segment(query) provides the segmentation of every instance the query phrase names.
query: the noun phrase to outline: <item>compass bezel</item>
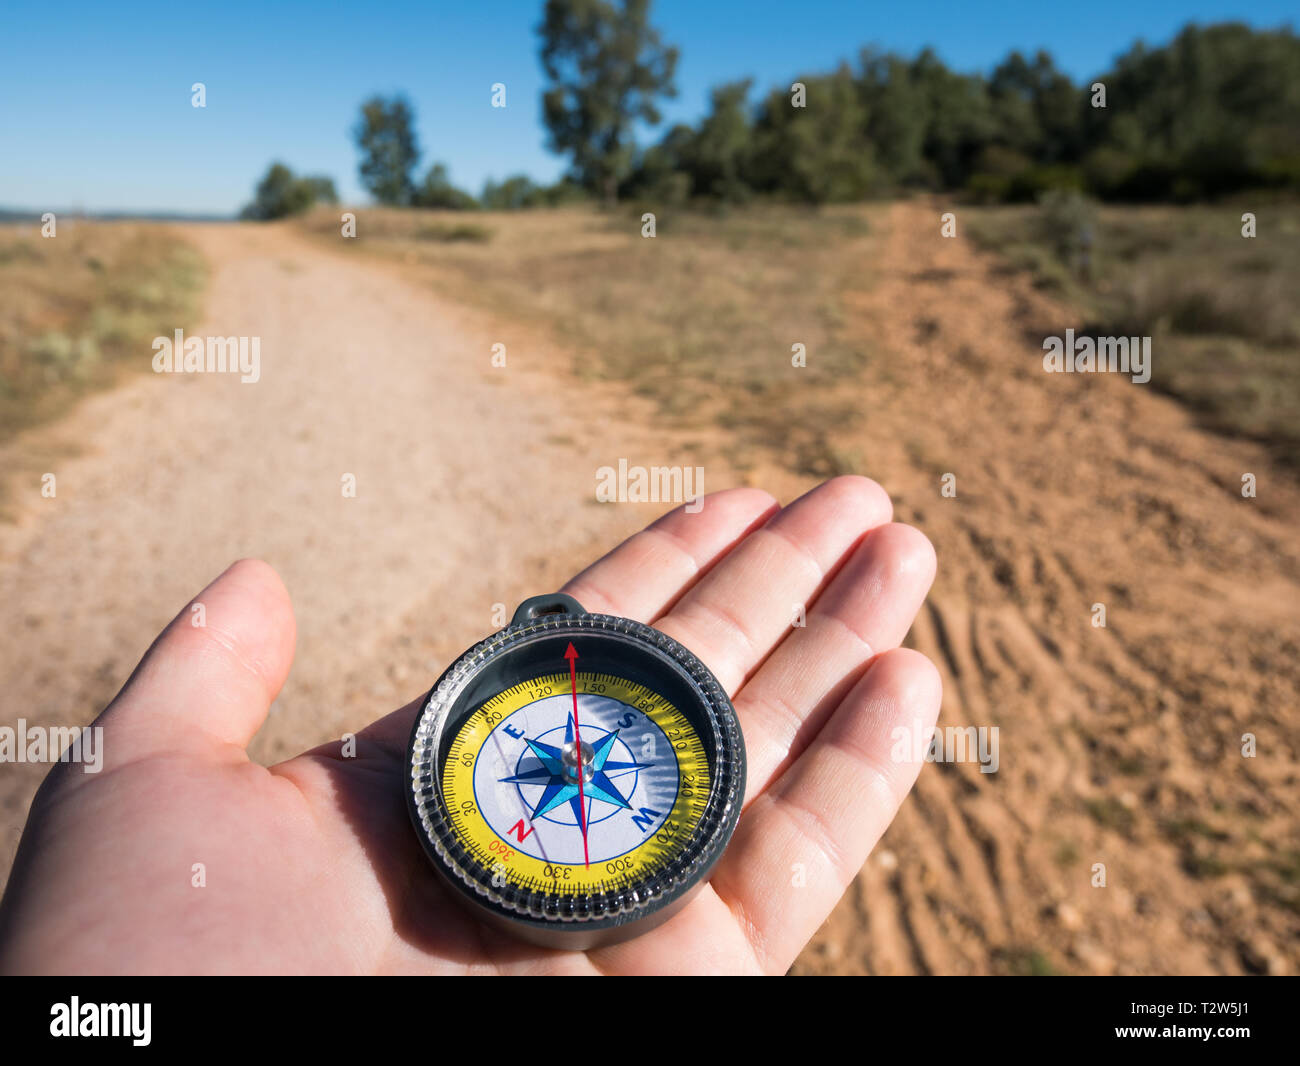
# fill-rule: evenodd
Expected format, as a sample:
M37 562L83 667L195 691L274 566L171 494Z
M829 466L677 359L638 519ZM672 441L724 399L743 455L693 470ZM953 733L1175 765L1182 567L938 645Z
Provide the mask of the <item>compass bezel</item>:
M746 778L743 736L732 703L711 671L690 651L668 635L635 620L605 614L571 613L579 606L572 600L566 613L537 615L515 622L473 646L449 666L430 691L413 726L407 754L406 798L411 819L426 854L447 882L482 915L528 940L550 946L583 949L635 936L672 916L702 884L729 842L739 816ZM481 701L483 677L523 681L528 667L516 668L512 656L526 663L528 648L536 642L572 638L591 653L591 642L629 645L665 671L655 689L670 688L689 697L679 709L695 725L711 768L710 794L698 823L670 861L649 881L615 891L541 893L513 885L493 886L491 873L470 853L455 830L443 797L442 774L451 734ZM602 655L618 650L601 648Z

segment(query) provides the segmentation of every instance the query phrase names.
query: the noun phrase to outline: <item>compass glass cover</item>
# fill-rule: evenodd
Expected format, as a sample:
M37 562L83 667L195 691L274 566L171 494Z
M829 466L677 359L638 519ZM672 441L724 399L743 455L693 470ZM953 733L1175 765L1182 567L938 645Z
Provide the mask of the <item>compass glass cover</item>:
M430 857L463 893L499 915L537 922L618 924L635 921L685 893L708 872L733 830L744 785L743 744L729 700L709 671L690 652L662 633L628 619L586 614L537 620L509 627L467 652L435 686L413 733L410 758L412 814Z

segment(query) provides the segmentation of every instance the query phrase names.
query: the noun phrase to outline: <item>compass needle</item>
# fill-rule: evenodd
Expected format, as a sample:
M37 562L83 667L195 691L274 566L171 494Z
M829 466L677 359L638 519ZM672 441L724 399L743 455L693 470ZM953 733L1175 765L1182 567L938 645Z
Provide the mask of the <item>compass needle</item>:
M572 948L589 947L637 935L672 915L707 877L733 832L744 787L744 747L734 710L715 678L691 652L648 626L625 618L587 614L573 599L557 594L524 602L508 627L465 652L432 688L410 741L408 805L417 834L434 866L458 891L457 896L498 924L533 942Z
M577 651L570 640L565 652L565 657L569 662L571 678L573 711L573 739L575 755L575 774L578 787L578 800L577 809L581 825L585 868L590 866L588 839L588 813L584 787L584 779L586 772L585 761L579 723L577 692L576 667Z

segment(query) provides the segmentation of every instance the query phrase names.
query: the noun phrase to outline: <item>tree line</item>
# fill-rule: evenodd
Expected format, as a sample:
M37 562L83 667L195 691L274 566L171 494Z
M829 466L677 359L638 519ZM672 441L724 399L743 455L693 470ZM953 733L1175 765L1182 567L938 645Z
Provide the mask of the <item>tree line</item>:
M634 133L660 124L659 102L675 95L676 50L650 25L648 0L548 0L539 32L541 64L549 82L541 101L549 148L568 157L569 171L559 183L543 187L521 173L486 185L477 197L451 184L445 166L436 162L418 181L414 106L404 97L367 99L354 132L363 187L381 204L422 207L512 209L556 204L576 199L742 203L759 197L814 204L860 200L916 190L956 193L980 202L1033 200L1049 190L1074 189L1108 200L1191 201L1260 187L1300 191L1300 40L1290 27L1260 32L1238 22L1188 27L1159 49L1136 42L1103 73L1077 84L1042 50L1030 57L1014 50L987 75L952 71L928 48L911 57L868 47L833 71L800 75L754 99L752 79L717 86L699 123L673 125L656 142L641 147ZM275 186L285 195L282 214L299 209L305 196L332 199L332 182L289 175ZM254 207L266 202L261 186Z

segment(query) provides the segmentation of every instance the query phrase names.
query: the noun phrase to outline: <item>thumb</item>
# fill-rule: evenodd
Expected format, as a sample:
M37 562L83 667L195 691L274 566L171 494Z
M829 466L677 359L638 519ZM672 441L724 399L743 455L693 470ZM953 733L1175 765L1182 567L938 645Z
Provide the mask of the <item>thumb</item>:
M272 567L256 559L235 562L183 609L154 642L118 696L92 724L104 727L107 766L166 751L192 751L224 744L244 749L265 720L271 703L286 680L293 658L296 628L288 591Z

